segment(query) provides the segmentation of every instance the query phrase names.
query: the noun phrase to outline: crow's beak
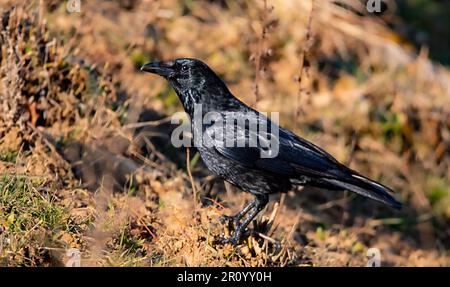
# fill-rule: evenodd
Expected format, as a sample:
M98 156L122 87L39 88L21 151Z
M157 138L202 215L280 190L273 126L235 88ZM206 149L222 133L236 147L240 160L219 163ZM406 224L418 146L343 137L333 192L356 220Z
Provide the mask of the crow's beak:
M140 70L147 72L157 74L164 77L168 77L174 73L174 63L170 61L166 62L160 61L155 61L143 65Z

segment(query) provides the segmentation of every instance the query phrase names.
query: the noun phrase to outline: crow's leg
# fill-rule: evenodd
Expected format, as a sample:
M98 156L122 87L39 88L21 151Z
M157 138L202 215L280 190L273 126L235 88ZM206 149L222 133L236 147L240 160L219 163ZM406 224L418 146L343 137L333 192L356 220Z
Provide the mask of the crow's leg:
M244 216L253 208L254 208L256 204L256 200L249 202L241 211L236 214L232 216L222 215L219 219L219 220L221 223L232 222L235 224L237 224L242 218Z
M229 243L235 245L239 242L242 236L242 235L246 228L253 220L263 208L267 205L269 198L270 197L266 194L257 194L256 197L255 201L253 201L254 205L253 209L250 213L248 217L239 225L236 228L233 236L227 238L223 238L219 241L224 244Z

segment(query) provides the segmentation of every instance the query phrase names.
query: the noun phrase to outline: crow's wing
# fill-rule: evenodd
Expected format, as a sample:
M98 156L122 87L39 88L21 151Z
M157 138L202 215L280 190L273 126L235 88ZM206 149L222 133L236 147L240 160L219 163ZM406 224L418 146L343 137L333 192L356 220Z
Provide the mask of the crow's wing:
M267 148L269 143L268 139L264 136L259 135L257 131L244 127L236 126L236 138L243 137L247 138L256 137L258 140L256 146L251 147L247 146L241 147L232 146L221 144L215 145L214 148L222 155L248 168L261 170L283 176L287 176L294 179L302 176L306 176L325 185L349 190L359 194L387 204L398 209L402 206L389 194L392 190L359 174L343 165L325 151L313 144L284 129L279 128L278 143L278 154L272 158L266 158L261 156L262 152Z
M279 157L286 161L299 173L313 177L328 178L335 178L347 175L350 170L336 160L336 159L319 147L304 139L303 139L289 131L280 128L280 133L279 137L280 141L280 148Z
M312 177L318 177L335 178L342 175L341 169L346 169L346 167L337 162L334 158L323 150L311 143L299 137L294 134L275 125L268 119L259 113L249 117L246 113L246 124L236 124L233 126L234 130L230 135L226 133L223 126L212 125L206 128L206 133L216 135L222 133L222 138L214 143L214 147L220 154L240 164L249 168L258 169L277 174L293 177L304 175ZM234 122L229 119L230 114L223 115L226 123ZM271 149L275 156L265 157ZM256 123L257 125L248 124L249 122ZM271 140L268 135L273 136ZM236 145L240 142L241 146Z
M274 158L261 157L262 153L266 150L270 143L265 137L258 137L254 131L247 131L246 138L253 136L258 138L257 146L252 147L246 146L242 147L219 145L214 146L217 151L224 156L235 161L240 164L249 168L258 169L277 174L293 177L304 175L314 178L336 178L344 173L339 169L346 168L337 162L333 157L309 142L292 135L280 129L278 148L278 153Z

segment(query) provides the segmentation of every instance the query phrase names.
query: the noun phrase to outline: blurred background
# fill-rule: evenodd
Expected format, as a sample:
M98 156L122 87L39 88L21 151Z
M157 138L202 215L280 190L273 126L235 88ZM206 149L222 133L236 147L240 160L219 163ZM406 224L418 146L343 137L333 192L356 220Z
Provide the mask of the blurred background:
M194 1L190 0L48 1L9 1L1 0L0 133L0 266L51 266L68 264L67 249L76 248L81 253L81 265L92 266L366 266L368 249L379 249L382 266L449 266L450 228L450 20L450 1L400 0L396 1L320 0L302 0ZM139 67L150 60L191 57L203 60L219 74L238 98L261 111L280 112L281 124L325 149L352 168L394 189L405 207L399 212L350 193L298 188L283 196L275 195L264 213L252 227L253 232L236 248L214 244L214 237L229 230L218 223L218 216L237 212L251 196L224 187L223 183L206 169L195 150L175 149L170 143L170 115L183 109L175 93L163 79L140 72Z

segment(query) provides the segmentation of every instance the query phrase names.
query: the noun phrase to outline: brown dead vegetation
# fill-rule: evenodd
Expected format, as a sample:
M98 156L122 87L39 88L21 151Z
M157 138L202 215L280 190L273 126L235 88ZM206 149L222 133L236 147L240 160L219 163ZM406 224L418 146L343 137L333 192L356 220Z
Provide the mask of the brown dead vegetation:
M355 1L344 1L363 16L328 1L316 0L312 11L310 1L157 1L82 1L82 13L67 13L64 1L37 1L25 6L12 1L2 4L1 25L0 171L1 175L0 236L3 243L0 258L3 265L64 265L66 248L79 248L82 253L82 265L119 266L362 266L367 263L366 250L373 247L381 249L382 265L402 266L406 265L423 266L448 265L450 202L450 75L449 70L430 61L425 48L417 53L382 22L365 14L364 8ZM292 191L284 196L274 196L271 204L255 224L249 237L236 248L214 244L214 236L230 231L218 222L219 215L235 213L250 197L246 194L224 188L223 183L208 172L193 149L186 164L186 152L172 147L169 140L173 127L166 117L180 109L176 96L161 79L140 73L138 67L152 58L196 57L204 60L220 73L237 96L263 111L280 111L282 124L327 149L341 161L396 190L405 207L400 213L350 194L308 189Z

